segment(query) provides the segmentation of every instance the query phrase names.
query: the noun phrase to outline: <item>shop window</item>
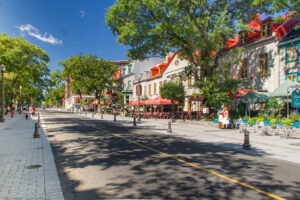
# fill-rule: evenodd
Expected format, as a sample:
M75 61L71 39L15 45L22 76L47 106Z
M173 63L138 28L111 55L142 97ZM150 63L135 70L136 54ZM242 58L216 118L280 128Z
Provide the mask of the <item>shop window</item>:
M266 76L268 71L268 56L265 52L265 54L260 54L259 57L259 75L262 76Z
M262 37L269 36L271 35L271 23L269 22L264 24L263 24L261 29L261 33Z
M247 32L242 32L241 34L240 32L239 38L240 44L246 44L247 40Z
M286 62L290 62L298 60L299 56L298 57L297 51L299 51L299 44L297 45L290 46L286 48Z
M154 92L152 93L157 94L157 89L156 91L157 87L156 89L156 84L155 82L153 88L154 86L153 91Z
M240 71L240 78L247 78L247 59L245 59L241 62Z
M289 73L286 75L286 79L294 82L299 82L299 79L298 72L294 72L296 73Z

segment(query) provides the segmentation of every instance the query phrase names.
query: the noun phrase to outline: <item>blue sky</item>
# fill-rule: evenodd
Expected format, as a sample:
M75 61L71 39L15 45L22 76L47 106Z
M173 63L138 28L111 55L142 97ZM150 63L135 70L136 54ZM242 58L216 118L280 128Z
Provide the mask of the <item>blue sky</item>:
M116 39L108 29L105 22L105 10L114 4L114 0L0 0L0 33L4 32L11 36L15 35L18 36L23 35L25 39L36 45L47 52L51 60L49 64L52 71L57 68L63 69L57 66L57 62L81 52L85 54L91 53L103 58L113 60L122 60L127 59L126 54L126 49L123 45L117 44Z

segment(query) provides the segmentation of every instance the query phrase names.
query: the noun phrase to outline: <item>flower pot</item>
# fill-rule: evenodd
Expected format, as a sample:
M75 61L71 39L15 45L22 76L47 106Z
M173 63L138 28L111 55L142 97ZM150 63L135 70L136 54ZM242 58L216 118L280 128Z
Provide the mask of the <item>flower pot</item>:
M293 126L297 128L299 128L300 126L300 122L292 122Z

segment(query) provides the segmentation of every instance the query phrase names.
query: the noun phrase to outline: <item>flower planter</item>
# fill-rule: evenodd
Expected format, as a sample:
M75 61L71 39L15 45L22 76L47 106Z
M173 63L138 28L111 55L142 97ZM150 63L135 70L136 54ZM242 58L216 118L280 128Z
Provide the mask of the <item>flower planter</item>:
M264 121L264 124L270 126L270 121Z
M299 128L300 126L300 122L292 122L293 126L297 128Z
M218 123L218 120L213 120L214 123Z

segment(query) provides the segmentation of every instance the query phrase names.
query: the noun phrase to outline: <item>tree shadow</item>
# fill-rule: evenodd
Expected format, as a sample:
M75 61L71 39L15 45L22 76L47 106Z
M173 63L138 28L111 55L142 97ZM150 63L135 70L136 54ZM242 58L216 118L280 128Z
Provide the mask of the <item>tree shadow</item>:
M299 176L297 172L299 165L290 165L286 162L263 158L259 156L252 156L226 148L188 139L159 134L146 129L140 129L122 126L116 123L99 120L77 118L73 116L69 118L60 117L48 119L49 124L47 130L49 135L55 137L49 138L53 151L65 199L110 199L114 198L137 199L238 199L271 199L255 191L219 177L201 169L201 167L215 172L274 194L291 199L300 199ZM111 134L106 131L114 133L147 146L156 150L154 151ZM184 161L179 161L158 153L157 151L171 155ZM185 162L200 166L200 168L193 167ZM288 172L288 175L282 175L282 171ZM55 127L50 124L56 123ZM282 163L286 164L283 168Z

